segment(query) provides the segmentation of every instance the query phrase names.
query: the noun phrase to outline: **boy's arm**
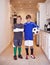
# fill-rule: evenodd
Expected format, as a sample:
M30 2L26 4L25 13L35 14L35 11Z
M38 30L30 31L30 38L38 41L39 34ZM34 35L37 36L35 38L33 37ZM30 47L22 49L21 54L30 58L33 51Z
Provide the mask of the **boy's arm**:
M32 33L33 31L36 35L40 30L39 26L34 23L33 22L33 26Z
M39 26L37 24L33 23L33 27L39 28Z

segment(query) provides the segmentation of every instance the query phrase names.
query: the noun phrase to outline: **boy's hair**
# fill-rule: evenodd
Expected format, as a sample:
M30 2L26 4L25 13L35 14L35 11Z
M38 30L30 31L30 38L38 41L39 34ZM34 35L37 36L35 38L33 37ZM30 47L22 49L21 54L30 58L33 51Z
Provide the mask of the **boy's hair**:
M27 15L26 18L27 19L29 19L30 18L31 20L31 15Z
M20 15L18 16L16 17L19 18L22 20L22 17Z

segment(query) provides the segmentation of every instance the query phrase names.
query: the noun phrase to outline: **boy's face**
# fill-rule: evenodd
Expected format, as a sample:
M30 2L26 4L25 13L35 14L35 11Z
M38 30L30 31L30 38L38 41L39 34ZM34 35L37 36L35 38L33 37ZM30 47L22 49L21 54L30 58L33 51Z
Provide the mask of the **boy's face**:
M17 23L20 24L22 19L18 17L17 19Z
M25 20L27 20L27 22L29 22L31 21L31 18L29 18Z

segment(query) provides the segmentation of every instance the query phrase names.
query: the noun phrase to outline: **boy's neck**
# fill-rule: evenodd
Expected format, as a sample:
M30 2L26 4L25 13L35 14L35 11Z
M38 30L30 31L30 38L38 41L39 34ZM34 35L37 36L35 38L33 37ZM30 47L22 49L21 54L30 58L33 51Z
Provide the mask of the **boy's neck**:
M20 24L22 23L18 23L16 24Z
M31 22L31 20L30 20L26 22Z

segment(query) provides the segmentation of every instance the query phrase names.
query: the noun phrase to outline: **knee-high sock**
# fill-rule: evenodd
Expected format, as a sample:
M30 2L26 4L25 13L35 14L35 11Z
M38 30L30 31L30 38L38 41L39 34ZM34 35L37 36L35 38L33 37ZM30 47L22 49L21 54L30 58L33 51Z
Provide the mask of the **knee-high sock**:
M26 52L26 55L29 55L28 50L28 48L25 48Z
M14 56L16 56L17 48L18 47L14 47Z
M18 55L21 55L21 47L18 47Z
M30 51L31 51L31 55L33 55L33 48L31 48Z

